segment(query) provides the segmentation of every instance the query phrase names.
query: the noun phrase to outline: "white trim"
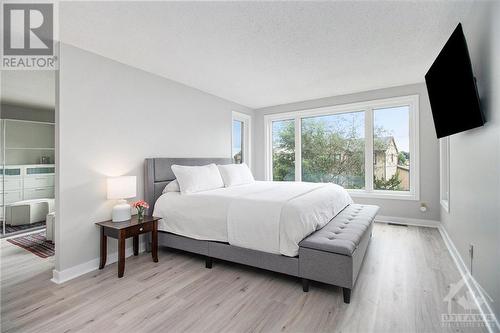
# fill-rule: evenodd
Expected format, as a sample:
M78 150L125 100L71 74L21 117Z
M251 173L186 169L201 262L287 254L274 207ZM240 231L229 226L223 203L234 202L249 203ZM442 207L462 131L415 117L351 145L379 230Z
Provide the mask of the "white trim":
M369 197L373 197L373 175L374 171L373 160L374 155L373 148L373 109L366 109L364 114L365 120L365 190L356 191L354 190L349 192L355 196L361 197L365 196Z
M450 137L446 137L439 139L440 161L440 204L448 214L449 213L450 189Z
M61 225L62 208L63 201L61 197L61 179L59 170L64 163L61 164L60 151L61 153L61 129L60 122L61 118L60 99L60 81L59 70L55 70L55 115L54 122L55 120L54 155L54 163L57 168L54 178L55 209L55 218L54 225L56 226L54 232L54 244L61 244L65 243L61 232L61 228L57 227ZM62 257L59 249L62 247L58 245L55 249L55 269L59 269L60 267ZM54 50L58 60L61 59L61 53L60 42L56 42ZM56 1L55 10L58 11L58 5Z
M468 268L447 232L444 226L440 225L438 229L449 252L461 276L470 292L483 319L486 318L486 314L490 314L493 318L496 327L492 327L485 319L486 326L489 333L500 332L500 325L489 303L488 298L483 291L484 290L471 274Z
M264 174L265 180L271 180L273 179L272 170L272 122L269 127L266 120L265 119L264 134L264 164L265 162ZM271 146L271 149L266 148Z
M381 223L389 223L405 225L424 227L438 228L441 224L438 220L431 220L412 218L397 217L389 216L385 216L377 215L374 222Z
M5 118L1 120L5 120L5 121L22 122L35 123L42 124L51 125L55 126L55 122L39 121L29 120L15 119Z
M55 150L55 148L16 148L14 147L8 148L7 147L3 149L8 150Z
M295 120L295 154L296 158L295 162L295 181L301 181L301 170L300 141L301 119L305 117L319 116L353 112L365 112L365 190L360 190L352 191L353 195L363 197L397 199L418 201L420 197L419 128L419 95L409 95L391 98L375 100L310 109L301 110L290 112L264 115L265 137L265 180L272 180L272 121ZM373 190L373 109L399 107L405 105L409 107L409 127L410 131L409 135L410 153L410 191L405 192L395 191L379 191Z
M295 131L295 165L295 178L294 176L295 181L301 181L302 177L302 170L301 149L301 128L302 130L301 118L298 116L296 116L294 121Z
M243 123L243 140L244 138L243 147L243 162L247 164L252 169L252 163L251 165L252 158L251 141L252 143L251 136L252 131L251 122L251 116L237 111L232 111L232 121L236 120ZM232 122L231 125L231 157L233 157L232 152L233 145L232 126Z
M349 189L345 189L352 197L365 198L387 199L404 200L416 201L415 195L410 193L409 191L402 191L380 190L374 190L370 192L365 190Z
M89 261L66 269L62 271L53 270L53 277L51 281L57 284L60 284L76 278L89 272L97 270L99 266L100 258L96 258ZM106 266L114 263L118 261L118 253L114 252L107 255ZM133 247L127 247L125 253L125 258L129 257L133 255ZM144 242L139 242L139 253L144 252L146 243Z
M419 95L411 95L412 102L410 105L410 121L409 128L410 132L409 136L410 150L410 191L413 191L414 200L420 200L420 157L419 142L420 140L419 135L420 131L419 122Z
M265 121L264 144L265 145L264 149L265 155L264 154L265 168L265 180L273 180L272 161L272 121L295 121L295 127L296 125L296 117L288 117L281 119L277 118L276 120L273 119L267 120L268 116L264 116ZM295 132L295 141L296 143L299 137ZM297 176L297 170L295 170L295 176ZM297 158L297 153L295 155ZM266 147L270 147L269 149ZM298 175L300 176L300 172Z

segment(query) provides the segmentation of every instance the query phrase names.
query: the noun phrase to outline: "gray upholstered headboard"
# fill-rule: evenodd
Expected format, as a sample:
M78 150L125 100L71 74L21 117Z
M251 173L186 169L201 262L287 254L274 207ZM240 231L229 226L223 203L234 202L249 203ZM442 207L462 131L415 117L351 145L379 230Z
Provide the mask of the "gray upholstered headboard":
M170 167L175 164L179 165L196 166L204 165L212 163L219 164L228 164L232 163L232 158L147 158L145 161L145 201L148 202L151 207L149 212L151 215L155 203L161 194L164 188L167 184L175 179L175 177Z

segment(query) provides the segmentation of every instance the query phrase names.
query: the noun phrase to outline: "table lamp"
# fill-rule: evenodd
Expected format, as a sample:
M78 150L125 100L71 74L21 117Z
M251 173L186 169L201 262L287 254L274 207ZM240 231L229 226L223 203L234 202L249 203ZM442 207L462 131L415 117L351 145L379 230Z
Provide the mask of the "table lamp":
M132 198L136 196L136 176L123 176L119 177L107 178L107 199L119 199L118 203L113 207L112 214L112 222L119 222L129 220L131 219L131 206L127 203L125 199Z

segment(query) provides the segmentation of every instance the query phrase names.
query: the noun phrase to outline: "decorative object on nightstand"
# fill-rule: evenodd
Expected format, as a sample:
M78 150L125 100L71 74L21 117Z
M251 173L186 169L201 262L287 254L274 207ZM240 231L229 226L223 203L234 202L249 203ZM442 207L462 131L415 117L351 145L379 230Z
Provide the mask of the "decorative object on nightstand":
M132 207L136 209L138 214L137 215L138 220L142 220L143 219L145 214L145 210L149 208L149 204L143 200L142 200L132 203Z
M118 240L118 277L120 278L124 276L125 262L125 242L126 238L133 237L133 246L134 256L137 256L139 252L139 235L151 232L152 257L154 262L158 262L158 236L157 223L160 218L158 217L146 216L140 221L136 215L129 220L117 223L110 220L96 223L101 229L100 236L100 262L99 269L103 269L105 267L107 255L107 237L111 237Z
M117 199L119 200L118 204L113 207L112 216L112 221L117 222L126 221L131 219L131 206L127 203L125 199L132 198L136 196L136 176L123 176L119 177L107 178L107 199Z

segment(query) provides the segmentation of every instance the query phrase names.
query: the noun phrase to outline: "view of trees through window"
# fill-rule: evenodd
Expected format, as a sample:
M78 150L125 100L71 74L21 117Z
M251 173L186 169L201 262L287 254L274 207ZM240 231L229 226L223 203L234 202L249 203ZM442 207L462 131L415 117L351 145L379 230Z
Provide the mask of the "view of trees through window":
M242 121L234 120L233 119L232 132L232 136L233 140L232 147L232 153L234 161L237 164L244 162L243 154L244 130L244 125Z
M272 154L273 176L274 181L295 181L295 123L293 119L289 120L275 121L272 122Z
M349 113L305 118L301 119L301 130L302 180L310 182L332 182L351 189L361 189L365 187L364 148L364 112Z
M374 124L374 164L373 168L374 180L374 190L410 191L410 164L409 141L409 106L389 108L377 109L373 110Z
M349 189L366 189L365 178L365 111L344 113L301 118L301 161L302 181L315 182L332 182ZM409 106L373 109L373 189L380 190L410 191L409 114ZM273 181L295 181L295 119L272 121L272 161Z

